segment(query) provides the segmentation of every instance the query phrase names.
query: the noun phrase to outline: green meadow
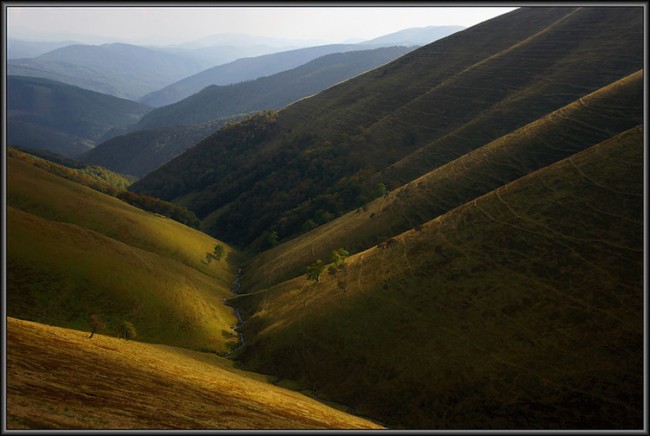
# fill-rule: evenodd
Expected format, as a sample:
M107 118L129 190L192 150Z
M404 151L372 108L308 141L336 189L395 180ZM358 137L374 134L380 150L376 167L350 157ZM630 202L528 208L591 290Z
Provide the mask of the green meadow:
M234 269L232 252L230 248L216 239L169 219L138 209L110 196L49 173L26 162L10 157L8 161L8 212L7 217L8 315L45 323L90 330L89 314L97 314L106 324L106 332L115 334L118 324L125 320L134 323L140 340L170 344L219 353L228 352L239 340L231 329L237 322L232 309L224 305L222 300L230 295ZM218 245L224 246L224 256L219 262L206 256Z

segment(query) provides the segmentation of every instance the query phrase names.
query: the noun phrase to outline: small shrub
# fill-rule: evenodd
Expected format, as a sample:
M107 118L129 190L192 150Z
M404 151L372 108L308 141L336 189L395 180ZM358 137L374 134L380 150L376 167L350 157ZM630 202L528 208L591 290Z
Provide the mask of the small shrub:
M314 280L317 284L319 281L319 279L324 267L323 261L321 259L317 259L314 263L306 267L306 275L308 280Z
M127 321L122 321L118 327L118 337L123 338L127 340L137 338L137 332L134 326L131 322Z

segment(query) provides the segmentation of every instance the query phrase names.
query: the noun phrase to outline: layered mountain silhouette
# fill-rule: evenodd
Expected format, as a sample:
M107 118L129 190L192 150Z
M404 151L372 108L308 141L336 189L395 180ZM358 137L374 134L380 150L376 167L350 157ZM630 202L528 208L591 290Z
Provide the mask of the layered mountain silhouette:
M389 62L409 52L412 48L400 47L391 47L325 55L293 69L258 79L225 86L212 85L177 103L155 109L140 120L136 128L148 128L169 125L183 125L203 122L227 115L245 114L266 109L277 109L297 100L319 92L337 83Z
M13 59L32 58L46 53L53 50L78 43L74 41L57 41L53 42L45 41L30 41L11 38L7 38L7 59Z
M211 85L228 85L271 75L297 67L315 59L329 54L363 50L371 48L398 46L417 46L442 38L461 29L457 26L431 26L426 28L414 28L391 34L358 44L330 44L284 51L260 56L243 58L223 65L219 65L178 81L164 88L151 93L143 97L140 101L155 107L165 106L179 101Z
M137 122L151 108L143 104L84 89L59 82L38 78L14 76L7 76L7 139L9 144L48 150L70 157L78 156L123 127Z
M379 182L392 189L440 166L642 68L641 29L638 25L638 8L523 8L453 35L412 52L391 63L333 87L313 97L296 102L273 116L254 119L221 131L133 185L134 191L159 196L167 200L190 196L189 208L206 220L206 230L242 247L251 243L265 232L276 232L281 240L300 233L310 221L320 225L375 198Z
M388 62L412 50L404 46L326 55L293 69L270 76L226 86L211 86L177 103L154 110L128 129L134 132L111 139L91 150L81 158L85 161L104 166L112 170L141 177L180 154L227 123L255 111L280 108L296 100L317 93L330 86Z
M113 43L100 45L86 45L78 44L62 47L40 55L34 58L9 60L7 64L8 74L43 78L54 80L122 98L136 100L148 93L168 85L182 78L200 71L204 68L204 64L194 59L160 50L122 43Z
M267 110L228 124L129 187L116 198L79 185L82 176L14 150L8 158L8 231L7 298L12 356L8 370L13 405L7 419L22 427L79 425L79 415L92 424L129 420L124 426L222 428L330 427L447 430L643 430L645 425L644 308L644 7L547 7L534 6L516 10L411 51L393 61L276 110ZM119 201L137 194L146 203L167 200L196 212L205 233ZM162 126L133 137L147 156L208 126ZM142 340L164 345L134 344L113 338L122 319L132 320ZM376 423L328 411L278 386L289 387ZM89 340L86 314L97 313L109 320L103 333ZM183 386L171 413L151 415L152 408ZM90 414L80 405L121 404L130 399L120 416L98 407ZM226 89L246 90L244 84L206 88L206 106ZM51 399L83 398L64 410ZM131 145L114 137L113 149L122 153ZM92 369L101 355L107 375ZM130 380L116 390L110 379ZM147 394L135 398L130 382ZM135 168L146 159L132 153ZM263 87L246 95L263 97ZM235 392L224 400L223 389Z

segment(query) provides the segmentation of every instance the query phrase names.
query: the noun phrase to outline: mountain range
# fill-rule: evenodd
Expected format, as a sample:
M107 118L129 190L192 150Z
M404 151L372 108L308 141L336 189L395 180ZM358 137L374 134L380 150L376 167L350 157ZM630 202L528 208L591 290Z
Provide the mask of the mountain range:
M192 199L183 204L204 220L205 230L243 248L265 233L277 232L281 240L298 235L308 221L322 224L373 199L379 183L392 189L600 88L642 68L638 28L631 25L624 30L607 23L620 21L619 13L634 15L635 9L582 9L534 8L535 19L525 24L527 9L483 23L402 56L395 61L286 107L274 117L263 116L219 132L131 186L135 191L172 201L179 198ZM575 22L604 27L599 33L585 30L577 40ZM625 47L600 41L608 35L630 42ZM500 18L504 20L504 33L494 32ZM245 145L232 146L245 138ZM585 74L585 65L589 65L590 74Z
M146 94L168 85L184 77L201 71L205 65L197 60L159 50L121 43L113 43L96 46L75 44L56 49L32 58L8 60L7 65L7 72L11 75L38 77L54 80L122 98L136 100Z
M645 429L644 300L645 135L644 6L525 6L413 50L394 60L276 110L263 111L229 123L127 188L92 188L78 172L89 168L60 158L61 165L16 149L8 153L7 208L8 422L12 428L180 428L184 429L313 428L467 431L641 431ZM162 202L199 217L201 231L153 212Z
M129 128L133 132L113 138L97 146L80 157L84 161L103 166L118 172L141 177L165 163L205 138L228 122L238 120L250 113L261 110L276 109L320 91L336 83L381 65L413 50L402 46L326 55L293 69L270 76L226 86L213 85L177 103L155 109Z
M7 140L9 144L49 150L70 157L75 157L92 148L98 143L108 138L123 126L136 123L151 108L140 103L107 95L59 82L39 78L15 76L8 75L7 80Z
M140 101L149 105L156 107L172 104L200 91L204 88L211 85L226 85L268 76L297 67L315 59L329 54L363 50L370 48L397 46L415 46L421 41L431 42L460 30L459 26L432 26L424 29L414 28L377 38L377 42L369 41L357 44L330 44L285 51L251 58L243 58L227 64L217 66L183 79L164 88L144 96Z

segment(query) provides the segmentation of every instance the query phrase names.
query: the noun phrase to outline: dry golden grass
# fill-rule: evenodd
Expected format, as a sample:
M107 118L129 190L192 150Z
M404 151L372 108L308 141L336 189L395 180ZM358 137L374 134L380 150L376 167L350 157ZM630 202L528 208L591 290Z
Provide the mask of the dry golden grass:
M247 266L242 282L242 290L252 291L281 282L304 272L304 267L317 258L327 261L332 251L342 247L354 253L368 248L386 239L422 224L462 204L529 173L591 146L643 122L643 70L640 70L520 128L489 143L400 187L387 195L368 204L367 210L350 212L337 219L254 257Z
M12 318L7 318L7 429L327 429L383 428L374 423L331 408L301 394L272 385L263 376L235 369L232 362L214 355L166 346L127 341L101 335L88 339L86 333Z
M247 341L237 357L249 368L280 375L317 388L320 396L340 401L389 425L413 429L640 429L643 419L643 128L638 126L573 156L518 179L422 225L421 229L404 232L383 248L376 246L348 258L346 270L330 276L326 271L317 284L303 276L236 299L246 321L242 327Z
M115 198L53 174L24 161L9 156L8 163L7 212L7 315L23 319L82 330L89 329L88 315L94 313L108 325L104 333L116 335L117 328L124 319L133 323L138 332L138 340L184 347L196 350L225 353L237 344L237 336L230 328L238 322L232 310L221 301L231 295L236 252L224 245L225 259L208 261L206 257L220 241L180 223L137 208Z

